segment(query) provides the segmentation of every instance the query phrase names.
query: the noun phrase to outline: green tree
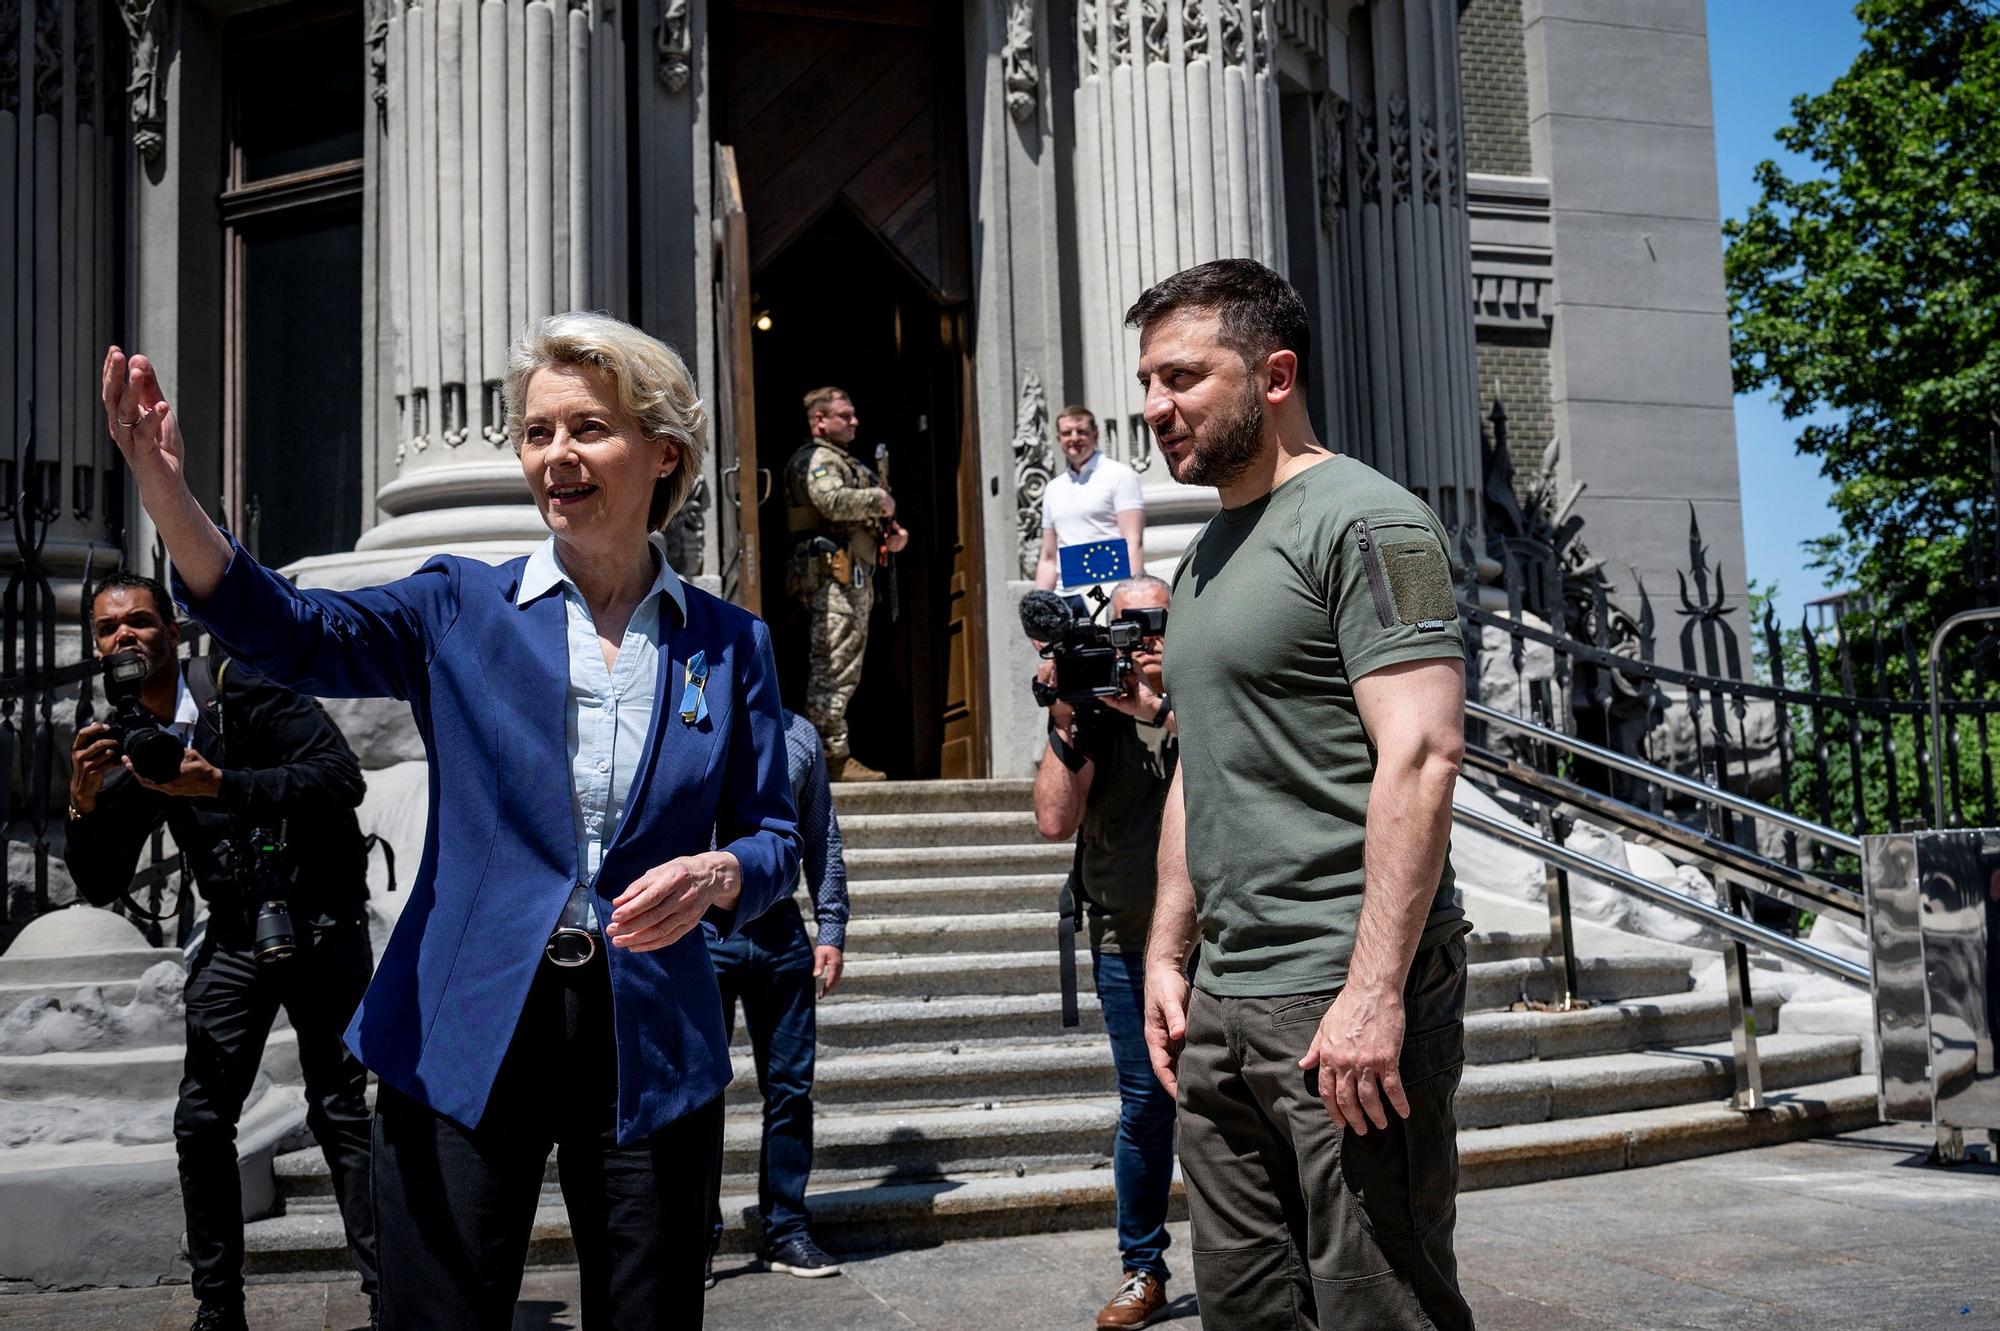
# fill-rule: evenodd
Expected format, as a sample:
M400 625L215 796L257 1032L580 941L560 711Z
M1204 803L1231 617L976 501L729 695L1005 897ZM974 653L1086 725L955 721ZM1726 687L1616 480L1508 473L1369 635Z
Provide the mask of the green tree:
M1850 69L1821 94L1798 97L1777 141L1818 168L1797 180L1771 160L1756 169L1762 196L1745 218L1724 225L1737 391L1773 390L1788 420L1826 411L1832 423L1806 423L1796 443L1832 481L1841 530L1815 542L1814 565L1872 594L1879 616L1925 629L1955 610L1988 601L1996 521L1991 448L2000 424L2000 91L2000 5L1994 0L1862 0L1863 48Z

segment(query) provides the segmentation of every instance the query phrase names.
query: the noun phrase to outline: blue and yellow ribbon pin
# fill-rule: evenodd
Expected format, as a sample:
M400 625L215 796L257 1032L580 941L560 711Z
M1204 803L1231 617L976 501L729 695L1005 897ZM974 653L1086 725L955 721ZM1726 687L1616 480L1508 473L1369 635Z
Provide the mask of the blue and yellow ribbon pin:
M684 678L684 689L681 701L681 718L685 724L692 726L708 718L709 712L705 697L705 685L708 673L708 668L704 651L696 651L686 663Z

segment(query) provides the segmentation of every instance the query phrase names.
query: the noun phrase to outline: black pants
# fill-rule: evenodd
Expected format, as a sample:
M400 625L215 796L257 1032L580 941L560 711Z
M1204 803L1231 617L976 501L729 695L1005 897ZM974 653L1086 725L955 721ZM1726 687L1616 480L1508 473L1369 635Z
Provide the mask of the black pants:
M374 963L365 918L358 916L334 928L304 931L301 949L287 961L257 963L245 938L212 934L194 959L185 989L187 1052L174 1123L194 1292L202 1301L235 1302L242 1300L244 1233L236 1144L237 1125L277 1012L282 1005L295 1031L308 1104L307 1121L325 1156L346 1230L351 1260L371 1296L376 1286L376 1248L369 1185L370 1128L365 1096L367 1071L342 1044L343 1033L370 980Z
M378 1091L374 1141L374 1180L382 1257L381 1326L426 1331L511 1328L550 1151L554 1150L578 1260L584 1328L695 1330L701 1327L709 1178L722 1109L721 1096L636 1145L620 1147L615 1137L617 1073L608 967L601 954L592 964L567 971L544 961L536 977L479 1127L467 1129L384 1085Z
M759 1164L759 1204L764 1244L768 1247L807 1233L810 1217L805 1201L813 1150L813 1091L816 1047L814 954L796 906L784 903L735 938L709 941L726 1014L732 1021L736 1003L741 1002L763 1105L763 1120ZM717 1243L724 1227L719 1202L720 1164L711 1183L711 1229Z
M1192 993L1179 1069L1180 1156L1186 1181L1197 1292L1205 1324L1221 1331L1472 1331L1472 1315L1458 1288L1453 1244L1458 1168L1453 1100L1462 1068L1466 963L1463 943L1456 939L1416 955L1405 988L1406 1031L1399 1067L1412 1115L1360 1136L1334 1121L1316 1092L1317 1076L1298 1067L1336 992L1278 998L1218 997L1197 989Z

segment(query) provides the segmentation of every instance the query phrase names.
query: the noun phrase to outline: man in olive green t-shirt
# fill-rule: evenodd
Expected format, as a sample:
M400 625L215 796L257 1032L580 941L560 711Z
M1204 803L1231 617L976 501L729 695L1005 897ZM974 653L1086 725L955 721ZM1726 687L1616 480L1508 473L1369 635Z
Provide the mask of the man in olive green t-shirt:
M1157 1074L1179 1098L1180 1155L1189 1196L1198 1302L1215 1326L1271 1328L1470 1328L1452 1249L1457 1173L1453 1100L1463 1059L1464 923L1447 857L1452 792L1463 751L1464 661L1444 531L1420 499L1360 462L1323 448L1308 418L1303 378L1310 337L1303 304L1284 278L1249 260L1222 260L1178 273L1143 294L1126 318L1139 332L1146 419L1177 482L1217 487L1223 508L1199 533L1176 570L1167 677L1181 739L1181 762L1163 814L1156 901L1146 964L1147 1038ZM1191 991L1185 968L1200 943Z

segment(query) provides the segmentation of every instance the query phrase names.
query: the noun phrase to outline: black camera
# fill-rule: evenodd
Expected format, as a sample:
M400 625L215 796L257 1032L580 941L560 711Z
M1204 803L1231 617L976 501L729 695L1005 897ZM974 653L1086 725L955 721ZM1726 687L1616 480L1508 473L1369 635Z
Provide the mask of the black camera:
M285 829L282 823L276 830L261 826L251 832L237 867L238 877L256 906L253 930L253 954L259 963L281 962L297 952L296 933L289 908Z
M1047 706L1056 701L1079 703L1121 693L1136 668L1134 653L1145 638L1164 634L1168 612L1162 607L1129 608L1105 624L1097 621L1110 602L1099 589L1092 589L1095 608L1082 596L1064 596L1040 590L1027 593L1019 609L1023 631L1056 666L1053 686L1036 681L1033 688L1037 704Z
M180 772L185 747L174 734L139 706L143 682L153 667L145 654L127 649L103 657L103 683L106 700L112 711L105 722L123 754L140 777L159 785L173 780Z

